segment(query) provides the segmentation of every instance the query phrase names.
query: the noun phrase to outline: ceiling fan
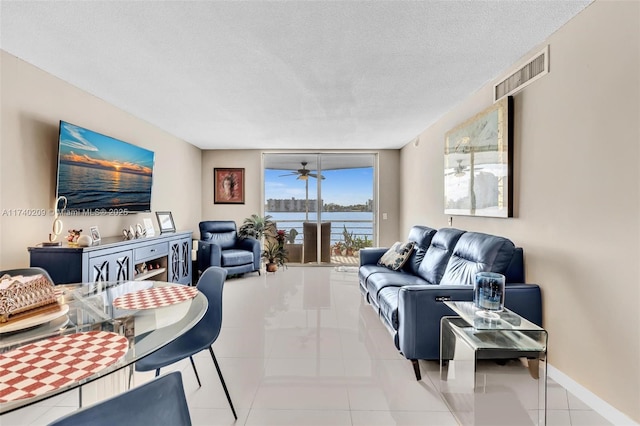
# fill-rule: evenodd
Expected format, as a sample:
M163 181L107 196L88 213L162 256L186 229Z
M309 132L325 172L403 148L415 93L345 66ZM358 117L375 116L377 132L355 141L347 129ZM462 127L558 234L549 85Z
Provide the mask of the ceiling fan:
M306 168L307 162L303 161L302 163L301 161L302 168L287 174L281 175L280 176L280 177L284 176L288 176L297 175L297 179L300 180L308 180L309 177L325 179L325 177L324 176L313 173L308 169Z
M457 165L455 166L451 172L445 174L445 176L452 175L459 177L464 176L465 172L468 168L468 166L466 166L462 165L462 161L463 160L459 159L455 161L457 161Z
M465 175L465 172L469 171L470 168L469 165L463 165L462 163L463 159L458 159L456 160L457 164L450 173L445 173L445 176L453 175L456 177L461 177ZM484 166L474 166L474 170L482 170Z

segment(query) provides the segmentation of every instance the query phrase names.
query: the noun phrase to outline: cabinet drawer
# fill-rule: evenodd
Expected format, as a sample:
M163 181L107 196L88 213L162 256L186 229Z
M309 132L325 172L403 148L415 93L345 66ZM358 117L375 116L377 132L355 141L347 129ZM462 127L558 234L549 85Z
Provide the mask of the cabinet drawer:
M138 248L134 249L134 258L135 262L145 261L146 260L155 259L162 256L166 256L168 253L168 243L161 243Z

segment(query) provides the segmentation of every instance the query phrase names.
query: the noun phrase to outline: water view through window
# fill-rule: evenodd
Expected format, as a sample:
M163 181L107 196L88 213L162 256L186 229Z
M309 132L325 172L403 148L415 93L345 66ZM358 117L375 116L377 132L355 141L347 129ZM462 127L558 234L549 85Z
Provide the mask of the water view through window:
M291 237L288 241L289 261L306 263L319 261L323 263L354 263L359 249L373 245L375 216L374 201L374 156L370 154L321 154L320 159L310 155L271 154L265 157L264 181L265 185L265 214L271 216L277 223L278 228L286 230Z

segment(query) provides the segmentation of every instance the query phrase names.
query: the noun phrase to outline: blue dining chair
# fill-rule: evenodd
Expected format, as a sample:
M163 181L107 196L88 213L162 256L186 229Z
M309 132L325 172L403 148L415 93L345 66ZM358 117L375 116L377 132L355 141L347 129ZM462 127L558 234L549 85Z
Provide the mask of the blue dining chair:
M202 319L192 328L182 335L156 351L136 362L135 371L146 371L155 370L157 377L161 368L167 366L183 359L189 357L192 366L199 386L202 385L192 356L208 348L235 419L238 419L221 371L213 350L212 345L219 336L222 320L222 298L223 286L228 272L221 267L211 266L204 271L197 283L197 289L207 297L208 303L208 308Z
M22 268L18 269L4 270L0 271L0 278L6 274L13 276L23 275L24 276L30 276L34 275L41 274L49 280L53 284L55 284L46 270L40 267L31 267L27 268Z
M191 426L191 420L184 390L181 373L176 371L156 378L140 386L131 389L116 396L78 410L55 421L48 426L115 426L135 426L147 424L157 426Z

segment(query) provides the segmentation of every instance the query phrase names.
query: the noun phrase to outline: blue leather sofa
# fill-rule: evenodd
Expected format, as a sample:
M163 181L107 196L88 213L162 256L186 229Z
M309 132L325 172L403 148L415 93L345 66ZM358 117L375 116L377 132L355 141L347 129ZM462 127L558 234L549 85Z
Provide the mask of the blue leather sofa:
M239 238L235 221L204 221L199 223L200 237L198 244L198 266L199 272L204 272L209 266L218 266L226 269L229 275L236 275L251 272L260 272L261 264L261 249L259 240L251 238Z
M394 271L377 263L387 248L368 248L360 251L359 283L361 291L366 300L378 313L380 319L393 336L395 345L404 357L412 361L417 380L421 378L418 360L439 360L440 334L440 321L443 316L456 314L441 302L448 300L473 301L473 281L476 273L483 271L502 273L506 277L505 306L537 325L542 325L541 291L538 285L525 284L523 250L517 247L509 240L502 237L450 228L437 230L424 226L413 226L407 240L415 243L412 254L400 270Z

